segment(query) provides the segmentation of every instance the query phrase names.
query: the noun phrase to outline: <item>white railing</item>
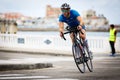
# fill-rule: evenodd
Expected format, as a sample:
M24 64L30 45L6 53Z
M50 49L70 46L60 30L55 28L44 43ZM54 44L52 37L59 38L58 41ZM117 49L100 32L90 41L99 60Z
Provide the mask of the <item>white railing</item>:
M66 36L67 40L65 41L58 36L39 35L28 35L12 34L0 34L0 50L8 50L23 51L29 51L42 52L46 52L50 53L51 52L58 53L71 52L71 42L69 36ZM88 43L90 48L93 52L100 53L109 53L110 51L110 47L108 39L108 37L99 37L95 36L95 37L90 36L92 37L87 37L88 39ZM115 45L117 53L118 52L120 52L120 37L118 37Z

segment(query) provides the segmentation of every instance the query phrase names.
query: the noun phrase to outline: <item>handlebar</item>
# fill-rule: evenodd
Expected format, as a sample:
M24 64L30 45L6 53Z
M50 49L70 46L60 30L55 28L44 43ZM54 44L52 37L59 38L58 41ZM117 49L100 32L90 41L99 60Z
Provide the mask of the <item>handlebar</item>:
M63 39L66 40L65 36L64 35L72 32L69 31L64 33L63 34Z
M72 32L82 32L80 33L85 34L80 30L81 31L74 30L70 30L64 33L63 34L63 39L66 40L66 39L64 35Z

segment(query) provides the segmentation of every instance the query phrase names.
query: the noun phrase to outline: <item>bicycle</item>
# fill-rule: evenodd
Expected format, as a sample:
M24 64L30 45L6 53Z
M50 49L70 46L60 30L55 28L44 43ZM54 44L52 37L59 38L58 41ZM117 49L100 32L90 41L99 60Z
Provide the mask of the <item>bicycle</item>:
M68 29L66 30L68 31L63 34L63 39L66 40L65 36L64 35L69 33L73 32L74 38L74 43L72 45L72 51L74 59L75 62L77 67L81 73L85 73L85 62L87 66L89 71L92 72L93 72L92 56L92 54L93 53L89 52L88 47L88 45L84 44L82 39L79 37L78 39L77 33L80 31L76 30L72 30ZM80 32L82 33L81 30Z

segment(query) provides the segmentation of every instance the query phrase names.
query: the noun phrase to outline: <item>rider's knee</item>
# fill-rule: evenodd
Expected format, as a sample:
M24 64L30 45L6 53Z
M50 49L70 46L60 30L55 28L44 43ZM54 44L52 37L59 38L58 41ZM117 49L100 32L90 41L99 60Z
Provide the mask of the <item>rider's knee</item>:
M86 32L83 28L82 30L82 33L80 33L80 37L84 40L86 39Z

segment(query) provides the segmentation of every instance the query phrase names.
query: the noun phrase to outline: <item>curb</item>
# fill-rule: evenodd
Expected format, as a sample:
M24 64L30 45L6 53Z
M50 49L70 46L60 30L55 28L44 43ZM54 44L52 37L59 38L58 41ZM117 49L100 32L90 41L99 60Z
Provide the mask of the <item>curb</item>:
M50 63L38 63L34 64L1 64L0 67L0 71L14 70L25 70L28 69L26 70L32 69L36 69L47 68L52 67L54 66Z
M37 54L48 55L61 56L72 56L72 52L68 51L67 52L63 52L59 51L60 52L56 51L51 52L37 51L38 50L35 51L31 50L33 51L28 50L30 51L26 50L26 52L24 48L24 50L20 50L14 49L16 50L8 49L1 49L0 47L0 51L4 52L8 52L19 53L24 53L33 54ZM66 54L69 53L71 54Z

